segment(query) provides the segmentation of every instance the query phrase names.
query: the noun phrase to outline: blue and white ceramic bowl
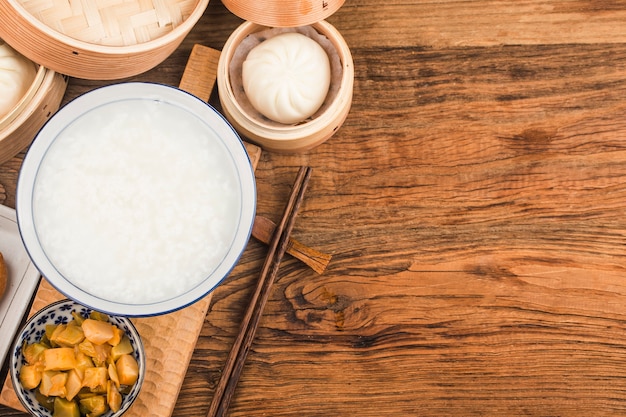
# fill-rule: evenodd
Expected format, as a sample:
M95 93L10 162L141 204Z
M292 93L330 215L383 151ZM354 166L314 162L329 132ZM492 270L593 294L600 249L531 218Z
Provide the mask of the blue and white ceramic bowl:
M15 392L25 409L34 416L45 417L52 417L53 413L37 401L35 390L27 390L19 383L19 376L21 368L26 362L22 353L22 347L24 343L34 343L40 340L45 331L45 325L67 323L73 320L72 311L86 317L94 310L69 300L63 300L51 304L45 307L32 316L16 336L10 354L10 374ZM145 354L141 338L135 327L128 318L119 316L109 316L109 321L124 331L128 337L134 349L134 356L139 366L139 377L129 393L124 395L120 410L114 413L110 411L101 417L117 417L123 415L130 407L139 395L145 375L146 361Z

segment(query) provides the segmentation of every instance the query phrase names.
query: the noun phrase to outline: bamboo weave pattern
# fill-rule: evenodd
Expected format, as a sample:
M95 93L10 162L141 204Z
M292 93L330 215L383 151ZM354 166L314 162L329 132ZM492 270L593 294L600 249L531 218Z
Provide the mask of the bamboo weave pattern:
M144 43L160 37L169 32L186 20L194 10L198 0L21 0L23 7L36 18L54 30L81 41L110 46L126 46Z

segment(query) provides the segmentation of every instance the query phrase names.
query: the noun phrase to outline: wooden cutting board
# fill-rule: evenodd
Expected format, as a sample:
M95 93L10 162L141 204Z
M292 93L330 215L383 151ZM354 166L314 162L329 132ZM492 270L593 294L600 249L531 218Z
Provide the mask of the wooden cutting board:
M132 319L143 340L147 361L145 381L139 396L125 416L132 417L142 417L146 416L163 417L171 416L194 349L212 298L211 294L194 304L176 312L154 317ZM189 59L179 86L182 89L195 95L203 100L208 101L216 79L219 51L199 45L195 45ZM37 291L29 316L52 302L66 298L50 285L46 280L42 278ZM13 390L9 374L0 395L0 403L19 410L24 410ZM253 167L255 170L261 155L261 149L254 144L245 143ZM167 329L176 331L163 331Z

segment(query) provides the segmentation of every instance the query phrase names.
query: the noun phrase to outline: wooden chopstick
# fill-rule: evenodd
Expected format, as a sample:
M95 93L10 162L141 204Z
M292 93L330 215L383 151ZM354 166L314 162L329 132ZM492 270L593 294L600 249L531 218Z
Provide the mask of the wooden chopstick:
M224 417L233 395L266 303L269 295L269 291L276 277L282 259L286 251L289 242L289 238L294 225L298 210L303 200L304 195L311 173L311 167L300 167L281 220L277 226L269 246L268 252L260 274L257 286L247 309L238 334L229 353L219 382L216 388L207 416L212 417Z
M319 274L323 273L330 262L332 256L307 246L295 239L290 238L286 249L286 253L291 255L298 259L307 265L312 269ZM270 243L271 239L275 232L276 226L269 218L260 215L256 215L252 231L252 236L258 240L266 244Z

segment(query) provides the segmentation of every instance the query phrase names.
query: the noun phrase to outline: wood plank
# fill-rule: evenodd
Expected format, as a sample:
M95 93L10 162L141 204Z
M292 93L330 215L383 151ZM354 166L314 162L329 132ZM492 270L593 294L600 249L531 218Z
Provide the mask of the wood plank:
M204 101L208 102L215 85L217 76L217 67L220 55L220 51L197 44L193 48L187 65L178 87L193 94Z
M626 40L626 2L609 0L591 0L587 1L573 0L548 1L544 0L496 1L446 0L413 2L400 0L385 1L383 6L376 0L346 1L338 12L327 19L331 24L336 24L350 46L371 47L425 46L431 47L514 45L621 43Z
M622 138L626 137L626 46L622 44L442 48L437 50L414 48L354 48L356 74L355 91L356 100L346 123L330 141L308 154L285 156L266 153L258 171L259 213L271 217L279 213L296 166L305 162L314 166L314 175L293 236L333 255L333 261L321 278L291 262L283 264L230 409L230 416L377 415L605 415L626 413L626 384L622 364L625 359L626 229L624 222L626 155ZM251 278L264 249L253 245L235 273L216 292L175 412L178 416L204 414L197 403L208 404L253 284Z

